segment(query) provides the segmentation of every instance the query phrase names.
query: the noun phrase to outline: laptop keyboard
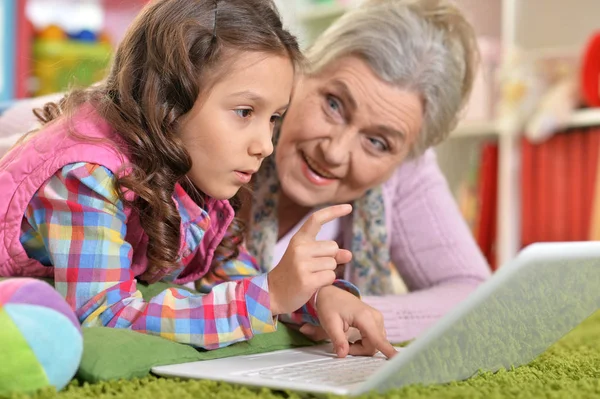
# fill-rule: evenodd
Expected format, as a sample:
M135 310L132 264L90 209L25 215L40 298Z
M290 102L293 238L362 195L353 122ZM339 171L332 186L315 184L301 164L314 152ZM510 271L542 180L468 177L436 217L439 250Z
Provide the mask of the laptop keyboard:
M271 379L282 381L293 381L309 383L319 383L328 385L339 386L348 385L364 381L378 369L386 363L386 358L360 357L348 357L342 359L334 358L294 364L289 366L268 368L244 373L243 376Z

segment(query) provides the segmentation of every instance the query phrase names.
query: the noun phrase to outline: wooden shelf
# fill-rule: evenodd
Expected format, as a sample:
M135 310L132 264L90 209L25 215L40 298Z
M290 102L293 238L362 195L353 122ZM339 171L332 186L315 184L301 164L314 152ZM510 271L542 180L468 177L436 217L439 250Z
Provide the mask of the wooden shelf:
M495 121L464 121L459 123L458 127L450 134L449 138L479 137L482 137L499 135L499 130Z
M310 6L307 10L301 13L299 17L301 21L306 22L319 21L321 20L335 18L341 16L344 12L348 10L348 7L341 4L334 3L332 4L314 5Z
M592 126L600 126L600 108L589 108L575 111L571 116L567 124L567 128L591 127Z
M449 136L451 138L457 138L484 137L500 135L500 129L497 122L493 121L462 121L458 126ZM565 129L598 126L600 126L600 108L589 108L575 111L571 116L564 127Z

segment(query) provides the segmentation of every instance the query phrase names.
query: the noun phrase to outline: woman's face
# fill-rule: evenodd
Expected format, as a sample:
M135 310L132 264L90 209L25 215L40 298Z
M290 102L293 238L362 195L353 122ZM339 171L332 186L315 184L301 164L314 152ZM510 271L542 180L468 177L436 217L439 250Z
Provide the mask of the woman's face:
M278 175L284 193L293 201L303 206L312 207L325 204L350 202L362 196L368 190L386 181L407 155L421 128L423 113L422 101L416 93L398 88L378 78L364 61L355 57L347 57L332 63L318 75L303 78L295 88L290 107L284 119L276 153L276 160Z

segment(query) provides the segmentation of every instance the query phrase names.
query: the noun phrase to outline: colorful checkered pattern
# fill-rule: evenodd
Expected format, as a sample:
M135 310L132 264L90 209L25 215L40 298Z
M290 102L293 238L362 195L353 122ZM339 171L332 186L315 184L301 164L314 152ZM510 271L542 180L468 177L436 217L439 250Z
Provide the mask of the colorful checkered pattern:
M245 253L237 260L227 263L216 273L227 278L207 279L204 284L205 294L193 294L183 289L167 289L149 301L144 301L136 286L136 278L131 268L133 248L125 239L127 224L124 206L116 196L113 173L101 166L82 162L65 166L46 182L31 200L23 220L21 241L29 256L49 266L54 266L56 288L66 299L84 326L106 326L131 329L208 349L213 349L251 338L254 334L270 332L276 330L276 322L269 309L269 295L266 275L260 275L253 259ZM203 212L204 218L188 221L190 210L180 209L183 202L178 201L183 224L186 228L184 253L195 253L209 222L207 214ZM310 303L289 318L297 322L316 322L316 313ZM190 255L182 259L179 271L183 270L194 257ZM177 276L169 275L169 281Z
M229 280L242 278L248 275L248 270L259 270L260 268L257 263L256 259L249 254L243 246L237 259L222 264L212 273L202 278L199 291L208 293L215 286ZM300 325L304 323L319 325L317 313L314 300L312 299L294 313L285 315L280 315L279 320L286 323ZM357 287L347 281L339 279L332 284L360 298L360 293Z

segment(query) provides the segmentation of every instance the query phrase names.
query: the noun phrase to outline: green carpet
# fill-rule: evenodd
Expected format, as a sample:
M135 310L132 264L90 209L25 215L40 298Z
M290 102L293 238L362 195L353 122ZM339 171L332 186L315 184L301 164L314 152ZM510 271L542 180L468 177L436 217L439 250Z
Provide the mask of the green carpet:
M600 396L600 312L586 321L530 364L511 371L501 371L495 374L488 373L465 381L429 387L412 386L390 392L385 395L368 395L364 397L373 398L379 397L408 399L427 398L483 398L487 399L500 398L587 398ZM183 381L150 377L137 380L101 383L92 385L73 383L59 394L48 390L30 396L13 394L12 399L22 398L43 399L53 398L70 399L101 398L105 399L136 398L198 399L207 398L293 398L308 397L288 392L276 392L265 389L261 390L253 390L243 387L207 381Z

